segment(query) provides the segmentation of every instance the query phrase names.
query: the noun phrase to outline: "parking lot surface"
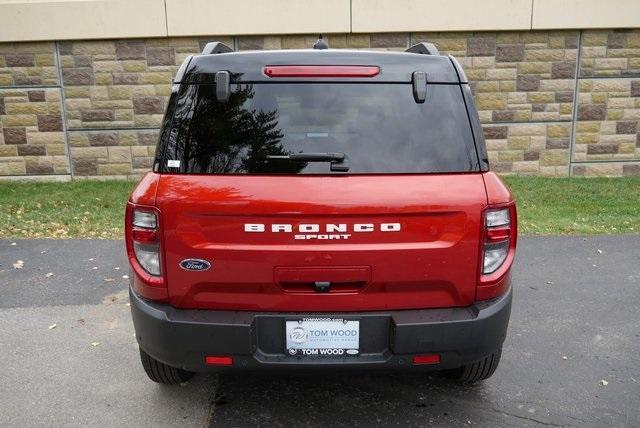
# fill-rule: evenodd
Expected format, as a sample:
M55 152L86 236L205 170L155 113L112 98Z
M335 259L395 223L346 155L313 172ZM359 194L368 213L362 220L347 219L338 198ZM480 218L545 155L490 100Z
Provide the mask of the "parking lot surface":
M259 375L199 375L180 387L163 387L148 381L140 365L127 302L128 269L121 241L59 240L0 240L0 426L230 426L462 426L640 426L640 242L640 236L600 236L596 237L525 237L520 240L514 274L514 301L511 322L501 364L491 380L469 387L456 386L437 374L352 374L267 376Z

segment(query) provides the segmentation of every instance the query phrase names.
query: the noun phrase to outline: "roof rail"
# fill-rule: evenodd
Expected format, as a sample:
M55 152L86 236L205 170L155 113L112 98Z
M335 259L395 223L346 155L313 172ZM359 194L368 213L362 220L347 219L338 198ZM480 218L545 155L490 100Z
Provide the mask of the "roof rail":
M410 47L404 52L412 53L430 55L440 55L439 51L433 43L421 42Z
M234 52L234 50L221 42L216 41L214 42L210 42L206 44L202 51L202 54L212 54L227 53Z

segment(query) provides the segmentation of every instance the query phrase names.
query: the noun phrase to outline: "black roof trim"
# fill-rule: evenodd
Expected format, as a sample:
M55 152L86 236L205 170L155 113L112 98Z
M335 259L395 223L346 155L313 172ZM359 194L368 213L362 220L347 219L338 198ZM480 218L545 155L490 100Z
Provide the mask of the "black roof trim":
M443 83L448 84L461 83L454 65L448 57L437 55L417 55L413 53L400 52L324 49L322 50L288 50L225 52L214 54L195 55L189 63L179 83L215 83L215 72L228 71L231 75L231 83L254 82L264 82L275 83L287 81L332 82L411 83L413 71L422 71L426 73L429 84ZM365 78L269 78L263 72L265 65L358 65L379 66L382 72L375 77Z
M173 83L173 85L179 84L183 79L186 71L194 55L190 55L185 58L185 59L177 71L172 83ZM172 87L172 91L177 89L177 87Z
M202 51L202 54L212 54L229 53L234 52L234 50L221 42L216 41L210 42L206 44Z
M408 48L405 52L418 54L431 55L440 55L440 54L436 46L432 43L425 42L421 42L412 46Z
M464 71L458 61L454 56L450 55L448 55L448 57L452 63L458 75L458 76L460 83L469 83L468 79L465 72Z

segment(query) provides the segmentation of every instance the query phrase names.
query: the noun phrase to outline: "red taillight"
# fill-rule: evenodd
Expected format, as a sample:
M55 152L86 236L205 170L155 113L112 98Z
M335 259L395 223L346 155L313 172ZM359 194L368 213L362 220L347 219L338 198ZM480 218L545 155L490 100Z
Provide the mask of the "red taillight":
M205 356L205 363L208 365L214 365L229 366L233 364L233 358L228 356Z
M428 364L439 364L441 359L440 355L438 354L427 354L423 355L417 355L413 357L413 364L415 365Z
M157 242L157 235L156 230L149 230L145 229L133 228L132 231L132 235L133 241L137 242L141 242L152 243Z
M514 257L517 231L517 221L515 204L501 207L492 207L486 210L483 215L483 240L481 254L480 278L476 295L476 300L486 300L499 296L506 290L508 283L507 273L508 273Z
M154 211L145 210L138 208L133 208L132 231L131 235L132 237L134 252L137 260L141 267L149 274L157 277L161 275L160 250L160 243L157 237L157 228L158 224L157 215Z
M495 227L493 228L488 228L486 232L486 242L489 243L503 242L509 239L511 230L510 227Z
M372 77L377 76L380 72L380 68L376 66L358 66L336 65L266 65L263 70L265 75L269 77L336 77L341 78Z
M484 215L485 235L484 252L482 272L485 275L495 272L504 262L508 253L511 222L510 217L510 211L508 207L507 208L493 209L485 211Z
M162 300L166 298L166 290L159 290L158 287L164 287L164 281L163 277L160 226L160 213L156 208L128 203L125 219L125 230L127 250L132 269L135 274L133 280L134 288L144 297L156 300Z

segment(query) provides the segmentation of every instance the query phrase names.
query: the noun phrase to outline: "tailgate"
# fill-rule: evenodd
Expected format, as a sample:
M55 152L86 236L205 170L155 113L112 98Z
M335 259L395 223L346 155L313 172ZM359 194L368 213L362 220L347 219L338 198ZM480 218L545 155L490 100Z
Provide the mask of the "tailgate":
M164 266L171 304L176 307L189 308L272 311L355 311L466 306L474 301L478 270L478 258L482 210L486 204L486 195L481 174L444 174L440 175L282 176L204 175L161 175L156 202L161 211L164 240ZM212 267L205 270L192 270L181 267L187 259L207 260Z

